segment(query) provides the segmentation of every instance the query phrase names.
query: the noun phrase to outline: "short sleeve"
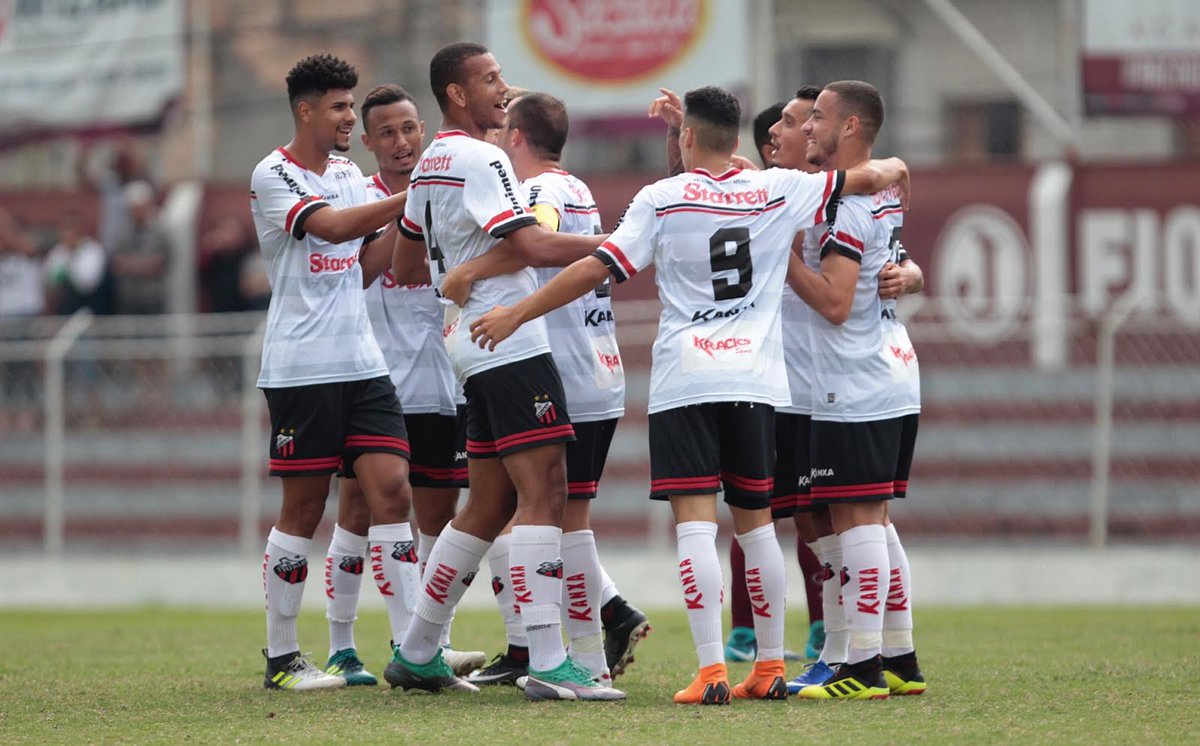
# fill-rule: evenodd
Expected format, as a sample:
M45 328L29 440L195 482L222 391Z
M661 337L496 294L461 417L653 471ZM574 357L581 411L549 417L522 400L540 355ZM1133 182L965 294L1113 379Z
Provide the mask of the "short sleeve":
M305 235L303 228L304 222L319 209L329 206L320 196L310 193L304 184L304 178L297 167L283 159L278 162L261 164L253 173L251 187L251 199L255 201L260 212L270 224L284 231L296 239L302 239Z
M507 156L497 148L488 148L465 179L463 201L466 211L483 230L498 239L519 228L535 224L537 219L523 206L524 195L514 177L514 170Z
M770 169L777 180L775 194L782 194L798 229L808 228L831 219L834 208L840 198L845 180L845 173L841 171L830 171L811 174L796 170L786 169Z
M557 190L549 188L542 184L536 184L529 189L529 209L539 224L551 231L558 231L561 224L561 217L564 207L563 203Z
M405 209L399 221L399 230L405 237L415 241L424 241L422 222L423 216L420 215L419 201L411 183L408 189Z
M840 203L837 207L835 218L823 240L820 255L822 260L831 250L861 264L866 242L874 228L871 215L859 200L848 200Z
M649 188L643 188L633 199L616 229L609 237L592 255L601 260L619 283L624 282L652 263L654 254L654 235L657 225L653 197Z

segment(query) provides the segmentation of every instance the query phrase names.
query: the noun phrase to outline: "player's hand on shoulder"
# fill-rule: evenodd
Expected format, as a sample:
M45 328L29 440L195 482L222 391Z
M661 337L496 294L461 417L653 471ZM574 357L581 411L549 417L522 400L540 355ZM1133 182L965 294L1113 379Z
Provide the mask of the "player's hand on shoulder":
M747 170L756 171L760 170L759 166L751 160L737 154L732 154L732 162L733 166L742 170Z
M439 291L443 297L448 298L460 307L464 307L469 296L473 282L466 270L461 265L450 270L445 276Z
M498 344L513 334L521 324L513 307L497 306L474 321L470 327L472 341L477 343L480 348L493 351Z
M671 127L680 128L683 120L683 106L681 98L672 90L665 88L660 88L661 95L653 100L649 107L648 114L649 118L660 117Z

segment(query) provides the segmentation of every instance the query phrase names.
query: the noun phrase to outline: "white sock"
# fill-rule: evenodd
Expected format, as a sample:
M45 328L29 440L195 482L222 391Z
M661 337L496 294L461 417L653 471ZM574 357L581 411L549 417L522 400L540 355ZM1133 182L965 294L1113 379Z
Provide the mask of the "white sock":
M515 602L518 607L529 645L530 669L544 671L553 669L562 664L567 656L562 642L561 613L562 581L561 529L554 526L516 525L511 532L510 559L510 575Z
M330 636L330 656L341 650L355 647L354 628L368 543L368 537L357 535L335 524L325 564L326 616L329 622Z
M824 563L821 546L819 540L818 541L806 542L805 544L813 554L817 557L818 561Z
M299 651L296 626L308 570L307 556L311 546L311 539L285 534L272 527L268 537L263 564L263 582L266 604L267 634L267 655L272 658L285 654Z
M456 529L448 524L434 544L423 579L414 614L401 644L401 655L410 662L420 664L429 662L439 650L443 627L449 623L456 605L461 599L478 568L480 561L490 546L489 542Z
M368 535L373 576L385 603L389 619L393 643L403 637L410 623L420 582L417 553L409 522L370 526Z
M510 574L509 554L511 543L511 534L506 534L497 537L488 552L487 557L492 574L492 585L498 607L504 623L507 643L514 646L528 647L528 643L520 616L515 604Z
M564 572L562 606L563 621L569 644L571 657L589 668L595 677L600 678L609 675L603 645L603 635L600 617L599 597L601 586L601 570L594 534L590 529L563 533L561 548Z
M888 556L885 531L883 525L863 525L853 527L839 535L847 581L842 590L844 608L850 636L847 662L854 665L881 653L884 603L887 591Z
M752 610L757 648L757 661L783 660L786 586L786 572L783 554L776 536L774 524L769 523L746 533L735 536L745 555L745 580Z
M817 544L821 550L819 556L824 566L824 580L822 588L822 601L826 639L819 659L827 664L839 664L845 662L848 651L849 636L842 599L841 570L843 564L840 540L836 534L819 537Z
M614 582L601 564L601 588L599 604L601 608L620 593L619 592Z
M437 540L438 535L430 535L418 531L418 559L419 577L424 578L426 566L430 554ZM443 628L442 637L440 643L442 647L450 647L450 635L454 617L454 613L452 610L450 619Z
M884 657L892 657L914 652L911 592L911 574L908 559L893 523L885 527L890 572L889 586L883 618L883 640L882 653Z
M706 521L688 521L676 525L679 572L688 619L701 668L724 662L724 651L721 613L722 608L723 574L716 546L717 524Z

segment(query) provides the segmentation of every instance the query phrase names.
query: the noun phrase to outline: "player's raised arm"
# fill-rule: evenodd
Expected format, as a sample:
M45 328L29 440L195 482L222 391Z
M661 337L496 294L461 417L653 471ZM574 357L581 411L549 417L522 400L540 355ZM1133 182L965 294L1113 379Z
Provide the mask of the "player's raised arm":
M667 123L668 127L666 142L666 152L668 167L668 174L674 176L684 171L680 142L681 130L683 118L683 104L678 94L668 88L660 88L661 95L651 102L648 112L649 117L660 117Z
M483 349L494 350L497 344L510 336L524 323L544 315L588 293L607 278L609 270L597 257L586 256L566 268L535 293L511 307L498 306L471 323L471 338Z
M903 160L894 157L886 159L874 159L846 171L842 194L872 194L892 185L898 184L902 208L907 211L910 197L909 169Z

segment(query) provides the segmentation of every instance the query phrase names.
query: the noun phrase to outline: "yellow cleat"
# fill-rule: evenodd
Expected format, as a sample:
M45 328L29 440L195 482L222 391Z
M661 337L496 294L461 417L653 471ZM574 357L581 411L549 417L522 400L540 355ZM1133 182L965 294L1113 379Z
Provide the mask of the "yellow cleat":
M806 686L801 689L797 696L803 699L823 700L844 699L888 699L890 694L878 657L854 665L844 664L839 667L837 674L823 684Z

